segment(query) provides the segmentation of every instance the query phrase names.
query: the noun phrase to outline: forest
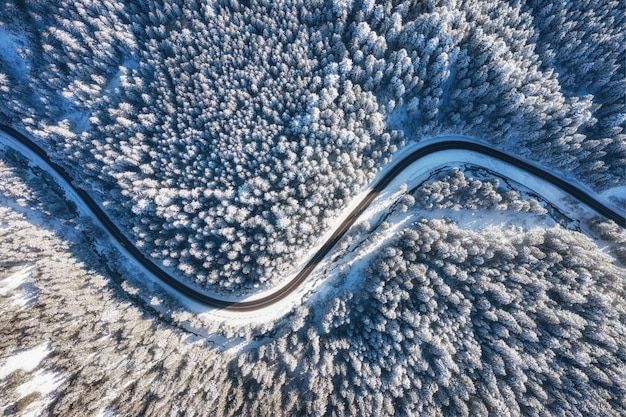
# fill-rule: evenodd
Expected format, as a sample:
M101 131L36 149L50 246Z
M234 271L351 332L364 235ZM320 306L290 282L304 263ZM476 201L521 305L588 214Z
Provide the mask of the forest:
M28 134L93 197L145 254L192 286L217 294L242 297L275 287L288 278L347 206L405 146L450 134L467 136L529 160L595 192L613 196L626 185L626 10L620 0L508 1L442 0L0 0L0 122ZM47 173L10 148L0 146L0 414L7 416L298 416L625 416L626 408L626 229L591 213L574 219L522 185L474 165L450 163L415 184L386 193L390 200L373 216L359 220L315 272L315 285L283 315L258 316L248 322L218 315L221 311L196 312L142 274Z
M191 284L219 294L243 295L271 288L293 273L297 261L312 250L342 208L370 182L378 170L406 143L451 133L470 136L538 162L599 192L625 183L624 93L625 17L618 1L521 2L419 1L248 1L80 0L5 0L0 3L0 89L5 105L0 108L0 121L30 134L96 198L143 252Z
M443 171L398 198L399 203L384 221L391 222L395 216L414 216L387 243L369 255L361 268L333 274L350 256L359 257L365 246L332 262L325 284L284 318L258 327L206 321L174 306L168 315L157 312L151 298L167 305L167 294L143 294L111 280L111 267L123 275L131 272L97 257L92 249L94 232L80 217L41 213L49 206L63 213L63 199L40 180L42 173L29 171L19 159L0 154L0 240L3 253L0 281L0 329L10 329L0 341L0 409L7 415L21 415L38 410L45 416L81 414L107 416L167 415L204 416L376 415L381 416L595 415L620 416L626 412L626 340L626 303L625 268L616 266L613 258L583 233L567 229L554 220L542 202L495 179L485 179L463 167ZM500 226L465 226L441 212L459 213L481 210L491 216L510 213L511 222ZM5 358L22 352L49 352L32 371L19 369L3 375ZM613 223L598 218L591 221L597 236L624 248L626 233ZM211 340L213 334L244 342L237 349ZM7 277L27 276L14 292L6 294ZM523 213L542 219L544 227L520 225ZM52 381L47 392L33 384L44 377ZM375 239L377 231L359 227L357 231Z

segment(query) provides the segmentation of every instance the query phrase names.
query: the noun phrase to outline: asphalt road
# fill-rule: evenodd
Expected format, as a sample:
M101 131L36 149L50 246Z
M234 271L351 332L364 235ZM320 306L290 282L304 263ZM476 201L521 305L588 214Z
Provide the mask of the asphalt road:
M126 250L138 262L168 286L195 301L209 307L243 312L261 309L285 298L291 293L307 278L320 262L332 249L354 223L360 215L370 204L390 183L395 177L410 165L422 158L433 153L445 150L467 150L485 155L513 165L547 181L574 197L601 215L616 222L619 226L626 227L625 213L619 213L608 207L583 190L567 182L553 174L534 165L489 147L463 140L454 140L433 143L413 152L394 165L372 188L370 192L359 203L316 253L289 283L275 292L262 298L248 301L232 302L209 296L183 283L170 275L141 253L111 220L94 200L83 190L72 184L72 179L65 170L51 160L43 150L26 136L10 127L0 124L0 129L28 148L60 175L83 201L107 230Z

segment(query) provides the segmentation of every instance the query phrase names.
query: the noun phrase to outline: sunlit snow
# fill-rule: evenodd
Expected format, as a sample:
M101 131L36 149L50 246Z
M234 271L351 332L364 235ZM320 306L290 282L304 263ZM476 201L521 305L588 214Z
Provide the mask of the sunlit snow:
M4 378L8 375L17 370L23 370L27 372L30 372L37 368L43 359L50 353L49 344L45 343L35 347L21 352L7 359L0 369L0 379Z
M25 306L35 301L37 296L37 288L29 281L35 266L29 266L5 278L0 278L0 297L4 298L5 297L10 298L14 304L21 306Z

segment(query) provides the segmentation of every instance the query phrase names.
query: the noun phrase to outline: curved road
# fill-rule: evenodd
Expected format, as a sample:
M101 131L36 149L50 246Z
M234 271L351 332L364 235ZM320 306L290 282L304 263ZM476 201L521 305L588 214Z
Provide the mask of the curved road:
M270 295L254 300L237 302L225 300L209 296L179 281L163 270L141 253L110 219L96 202L83 190L72 185L72 179L63 168L50 160L44 150L24 135L10 127L0 124L0 130L5 132L33 152L61 176L83 201L112 236L125 248L128 253L165 284L197 302L210 307L242 312L260 309L284 299L304 281L354 223L359 216L392 180L407 167L422 158L433 153L445 150L467 150L485 155L513 165L547 181L579 200L598 213L614 221L622 227L626 227L626 216L605 205L583 190L536 166L490 147L468 141L456 140L432 143L416 150L405 157L390 169L372 188L315 254L290 282Z

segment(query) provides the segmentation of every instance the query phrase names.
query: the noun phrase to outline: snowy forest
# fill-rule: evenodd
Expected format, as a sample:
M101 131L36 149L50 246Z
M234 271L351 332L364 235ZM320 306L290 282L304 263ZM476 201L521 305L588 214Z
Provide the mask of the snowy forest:
M536 163L611 200L622 209L626 204L626 10L619 0L522 1L268 0L0 0L0 122L28 134L97 201L144 254L195 288L222 295L245 296L276 287L289 277L349 204L405 146L449 134L467 136ZM55 179L16 151L0 144L0 412L8 416L414 416L626 416L626 232L623 226L580 209L585 215L575 220L524 186L472 164L450 164L394 194L375 216L359 220L318 269L316 285L287 314L247 323L196 313L150 281L106 241L104 232L66 195Z
M346 205L403 143L449 133L471 136L541 163L599 191L624 184L626 157L624 130L624 12L617 1L525 2L339 1L184 1L54 0L48 1L8 0L0 2L0 83L5 104L0 109L0 120L29 133L100 202L145 253L196 286L222 294L251 293L277 285Z
M0 329L10 329L0 341L0 403L6 415L28 415L39 409L46 416L81 414L103 416L291 416L295 415L336 416L468 416L513 415L622 416L626 411L626 304L625 267L620 267L589 237L560 225L541 202L494 179L482 179L464 167L442 171L414 189L405 191L377 229L360 226L350 239L358 242L360 233L373 240L386 238L384 223L412 216L385 244L374 250L361 266L342 271L347 255L329 267L329 282L283 319L252 329L226 323L209 325L183 309L164 315L112 280L111 262L99 260L89 248L93 230L76 216L62 217L64 201L16 159L2 154L0 172L0 239L5 257L1 264L5 278L0 280ZM587 224L594 235L622 250L626 245L626 232L614 223L596 217ZM462 224L457 215L480 210L489 218L509 218L500 227ZM20 355L36 356L35 364L17 365L10 360ZM234 347L210 337L213 333L238 342ZM51 216L36 215L48 207L58 208ZM351 255L358 258L367 247L364 243Z

